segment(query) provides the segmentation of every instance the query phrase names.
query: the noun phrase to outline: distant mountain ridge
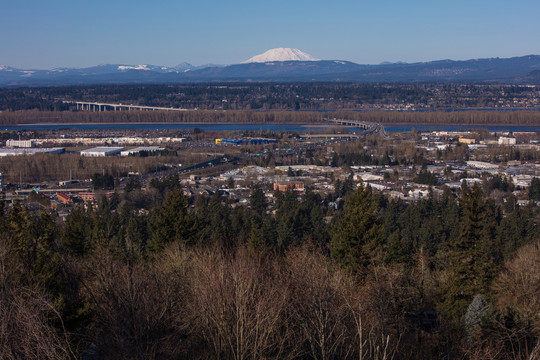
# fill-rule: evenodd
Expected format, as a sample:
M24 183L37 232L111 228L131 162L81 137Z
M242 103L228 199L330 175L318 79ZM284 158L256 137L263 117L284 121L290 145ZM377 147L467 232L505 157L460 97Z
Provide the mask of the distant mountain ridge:
M236 81L240 82L255 81L301 81L384 82L465 82L515 84L540 84L540 54L509 58L497 58L477 59L461 61L445 60L417 63L385 63L377 65L363 65L341 60L318 60L305 53L290 53L282 48L256 56L244 63L225 66L213 65L194 66L185 62L173 67L150 65L105 64L86 68L58 68L50 70L26 70L0 65L0 86L80 85L93 84L173 83ZM295 59L264 61L266 59L289 59L292 55ZM297 60L305 55L310 60Z

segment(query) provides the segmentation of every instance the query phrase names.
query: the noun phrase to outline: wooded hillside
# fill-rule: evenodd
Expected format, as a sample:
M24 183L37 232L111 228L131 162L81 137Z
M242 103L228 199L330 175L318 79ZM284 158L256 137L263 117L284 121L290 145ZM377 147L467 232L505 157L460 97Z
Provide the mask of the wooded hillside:
M152 181L147 192L132 187L125 195L102 199L95 211L75 210L61 223L54 213L34 212L17 203L10 209L2 209L0 220L0 358L117 358L334 359L360 358L369 359L537 359L540 354L540 303L538 298L540 278L539 210L537 206L502 206L486 196L485 190L476 187L408 204L379 195L362 186L355 190L347 181L327 200L309 191L300 201L292 192L277 194L277 211L270 215L263 191L254 189L248 206L233 206L218 193L191 203L180 190L177 177ZM328 201L343 197L342 206L335 213L326 205ZM149 213L132 211L136 207L148 208ZM325 221L326 214L334 216L330 224Z

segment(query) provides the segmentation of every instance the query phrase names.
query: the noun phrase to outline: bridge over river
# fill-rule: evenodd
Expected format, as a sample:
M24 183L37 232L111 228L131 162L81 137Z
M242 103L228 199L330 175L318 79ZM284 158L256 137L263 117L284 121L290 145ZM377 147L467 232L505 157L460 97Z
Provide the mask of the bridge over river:
M152 111L191 111L187 109L175 108L162 107L121 104L107 103L95 102L73 101L63 101L64 104L75 105L77 110L99 112L100 111L116 111L129 110Z
M333 119L324 119L330 122L338 125L351 127L360 128L366 130L362 134L362 136L373 135L371 134L379 133L385 137L389 137L386 133L382 124L378 123L369 122L353 120L331 118Z

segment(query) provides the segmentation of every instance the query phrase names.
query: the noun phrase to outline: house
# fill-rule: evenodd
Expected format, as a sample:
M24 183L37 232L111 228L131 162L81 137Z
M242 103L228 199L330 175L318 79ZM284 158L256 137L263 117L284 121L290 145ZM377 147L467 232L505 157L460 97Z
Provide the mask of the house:
M477 141L473 138L471 138L459 137L459 143L468 144L475 144L476 142Z
M72 204L73 202L72 198L69 196L63 193L57 193L57 199L62 203L67 205L68 204Z
M79 198L85 202L95 202L96 200L96 194L93 192L79 192L78 195Z
M273 187L275 192L276 191L285 192L290 189L295 191L302 192L306 189L305 188L304 182L300 181L294 181L287 179L283 179L275 181Z

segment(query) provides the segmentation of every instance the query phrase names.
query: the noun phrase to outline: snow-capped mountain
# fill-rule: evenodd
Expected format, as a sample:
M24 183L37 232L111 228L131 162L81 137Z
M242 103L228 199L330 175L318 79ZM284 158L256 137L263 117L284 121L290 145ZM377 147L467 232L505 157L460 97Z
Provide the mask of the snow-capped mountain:
M318 61L320 60L295 48L274 48L276 49L271 49L261 54L255 56L241 63L263 63L267 62L288 61Z

